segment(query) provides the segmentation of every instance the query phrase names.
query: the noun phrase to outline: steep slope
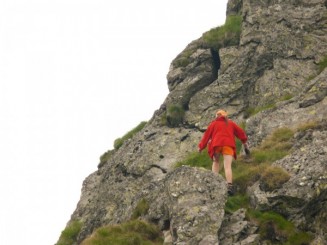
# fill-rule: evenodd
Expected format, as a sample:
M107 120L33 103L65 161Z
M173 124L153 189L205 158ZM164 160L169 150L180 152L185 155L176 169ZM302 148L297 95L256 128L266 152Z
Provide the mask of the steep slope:
M278 243L282 238L275 234L269 236L261 234L257 225L247 221L244 208L232 213L225 213L227 197L224 178L215 176L208 170L184 166L176 169L176 163L185 159L194 152L205 128L218 108L226 108L232 119L245 125L251 148L262 147L265 141L276 129L287 128L294 133L289 140L291 144L286 155L271 163L289 173L290 179L274 190L265 189L259 180L239 189L245 189L253 210L274 212L292 221L295 227L312 235L311 244L327 244L327 210L326 200L327 178L327 101L326 97L327 91L327 13L325 0L294 0L290 1L270 0L229 0L227 10L227 20L225 26L211 30L187 46L172 63L167 76L169 95L144 128L127 141L119 148L107 153L96 172L87 177L83 184L81 198L66 228L77 220L81 225L72 244L79 244L99 227L112 224L118 224L130 220L141 201L146 200L148 206L141 218L157 225L165 234L165 239L175 244L242 244L261 243L265 240Z

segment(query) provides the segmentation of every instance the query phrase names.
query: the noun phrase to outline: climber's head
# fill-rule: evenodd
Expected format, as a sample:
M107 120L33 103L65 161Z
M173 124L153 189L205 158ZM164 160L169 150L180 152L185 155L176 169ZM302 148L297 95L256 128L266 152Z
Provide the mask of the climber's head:
M219 109L216 113L216 117L221 117L219 116L227 117L228 113L227 115L227 112L221 109Z

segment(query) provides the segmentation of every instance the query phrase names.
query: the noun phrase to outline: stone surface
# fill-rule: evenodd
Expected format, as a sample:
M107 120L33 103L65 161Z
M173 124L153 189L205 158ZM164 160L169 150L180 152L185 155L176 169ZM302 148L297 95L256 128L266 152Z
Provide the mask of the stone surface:
M172 62L167 76L169 95L144 128L120 147L112 152L106 161L99 164L97 171L89 175L84 181L80 199L70 220L81 220L83 225L76 243L77 245L97 228L109 224L119 224L130 219L138 203L145 199L149 204L149 210L141 218L158 225L165 233L165 244L223 244L229 245L262 244L257 226L246 219L244 210L239 210L232 214L225 214L224 206L227 199L225 181L221 176L215 176L208 170L186 167L175 168L175 164L197 150L197 145L207 125L214 117L215 111L219 108L227 109L232 120L245 123L251 147L259 146L276 128L287 127L296 131L301 126L311 124L316 125L299 131L294 135L291 153L272 164L286 170L292 178L280 188L272 192L263 192L257 182L247 188L253 207L262 210L272 210L290 219L298 227L312 233L314 237L313 244L327 244L326 229L327 150L326 146L327 138L326 122L327 116L327 70L321 68L320 63L327 56L327 13L325 0L265 0L261 1L247 0L228 0L227 15L238 14L242 15L242 28L239 46L225 46L216 52L204 47L202 37L190 43ZM179 126L169 127L163 124L163 119L170 105L181 105L186 112L183 121Z

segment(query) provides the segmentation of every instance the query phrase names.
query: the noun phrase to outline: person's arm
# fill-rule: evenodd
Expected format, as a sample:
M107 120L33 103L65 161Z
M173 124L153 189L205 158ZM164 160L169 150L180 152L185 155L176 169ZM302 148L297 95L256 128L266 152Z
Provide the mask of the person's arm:
M234 131L234 135L239 139L240 139L243 144L246 144L247 140L247 137L245 131L241 128L235 123L233 122Z
M212 124L210 124L204 134L201 140L198 145L198 151L201 152L207 145L211 137L212 128Z
M247 136L244 130L241 128L235 123L233 124L234 126L234 133L236 137L240 139L244 147L244 150L247 156L248 154L249 156L250 152L249 147L247 141Z

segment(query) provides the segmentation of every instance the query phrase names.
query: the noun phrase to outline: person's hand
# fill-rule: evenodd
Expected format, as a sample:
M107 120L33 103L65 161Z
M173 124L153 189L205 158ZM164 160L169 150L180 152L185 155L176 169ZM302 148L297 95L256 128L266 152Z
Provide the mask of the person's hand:
M201 153L201 149L199 148L198 147L198 152Z
M243 146L244 146L244 150L246 155L250 155L250 151L247 143L244 143Z
M250 154L250 150L247 148L244 149L246 155L249 156Z

